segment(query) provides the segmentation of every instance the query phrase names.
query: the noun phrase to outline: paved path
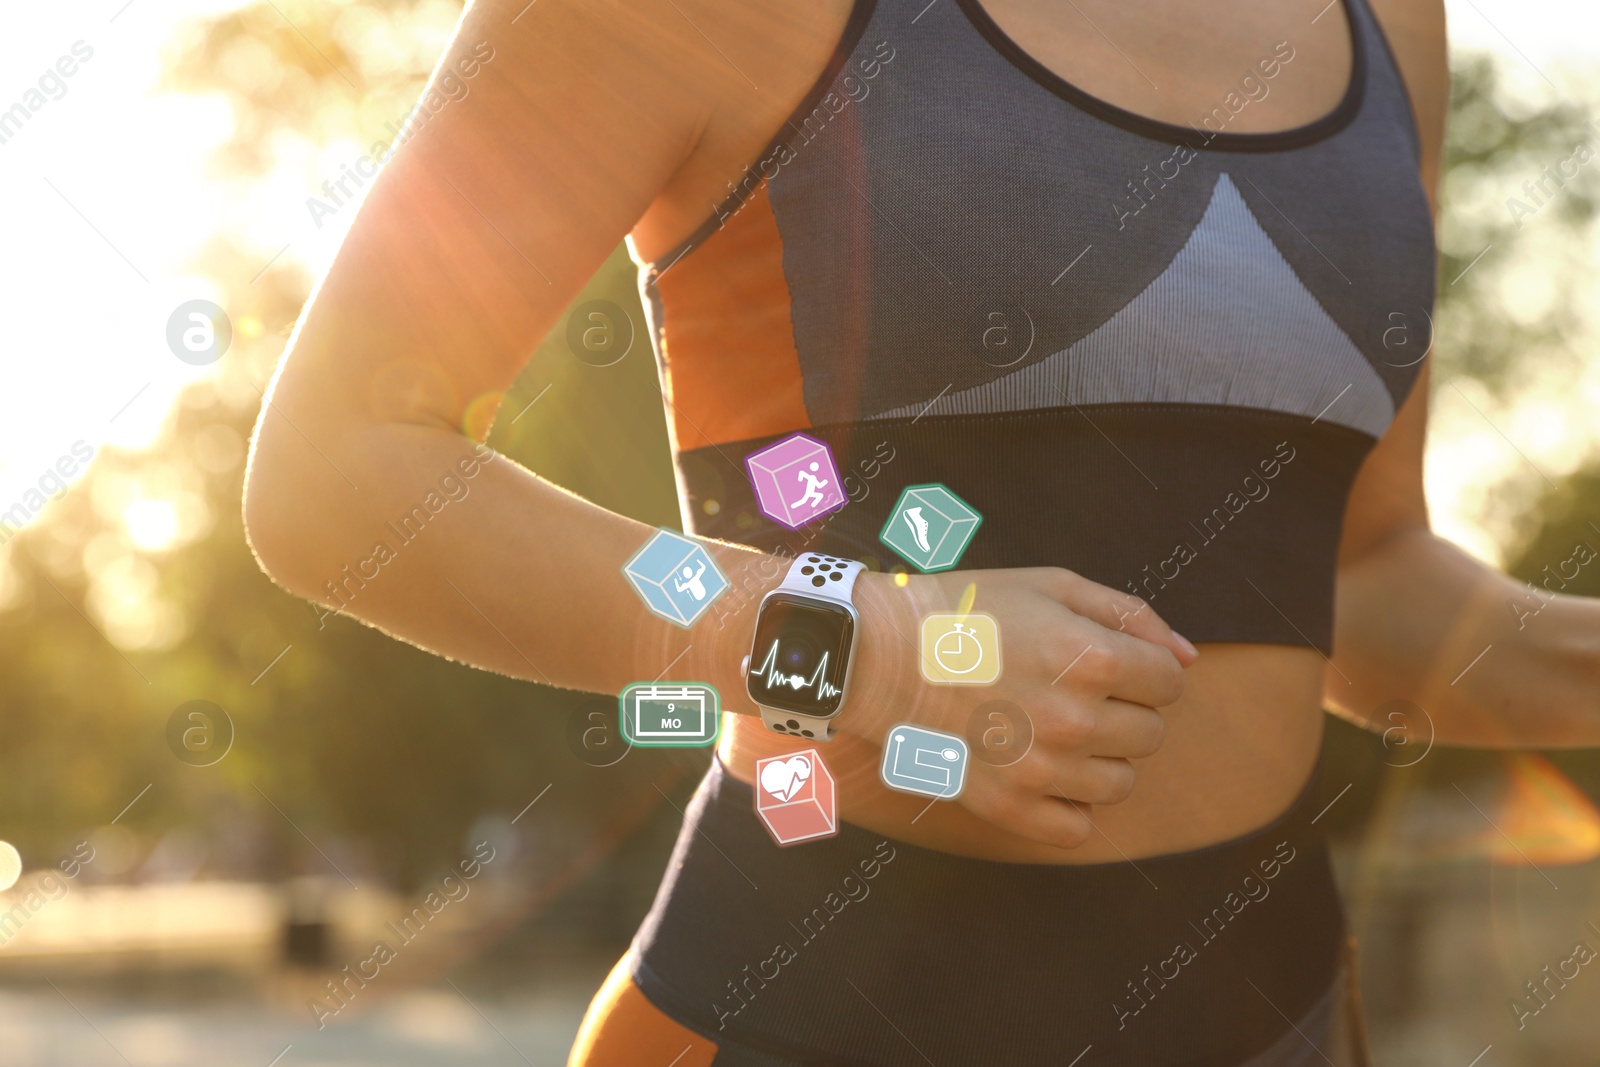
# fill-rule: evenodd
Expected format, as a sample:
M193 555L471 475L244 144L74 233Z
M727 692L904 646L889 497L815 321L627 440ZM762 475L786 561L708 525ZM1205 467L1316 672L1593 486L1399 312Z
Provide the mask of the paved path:
M61 994L44 985L42 992L0 991L0 1067L240 1067L561 1067L592 988L494 999L469 989L470 1002L447 984L401 993L349 1021L317 1031L308 1013L242 1001L133 1004L126 996L62 987Z

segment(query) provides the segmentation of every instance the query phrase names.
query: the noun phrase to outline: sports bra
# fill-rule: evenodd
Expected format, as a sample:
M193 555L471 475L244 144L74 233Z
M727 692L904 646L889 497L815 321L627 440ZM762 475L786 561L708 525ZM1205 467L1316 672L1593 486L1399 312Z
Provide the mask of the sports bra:
M1405 85L1367 0L1344 0L1352 47L1351 81L1336 108L1311 123L1276 133L1230 131L1233 117L1297 78L1294 41L1279 42L1185 126L1138 116L1088 94L1039 64L972 0L858 0L834 56L801 106L684 243L640 269L640 287L661 376L686 531L772 550L820 550L886 569L902 563L877 537L904 486L939 482L984 516L960 567L1060 566L1143 598L1190 640L1300 645L1331 653L1335 567L1345 505L1358 468L1405 400L1431 341L1435 270L1433 224L1418 170L1420 145ZM850 499L827 519L792 531L759 512L743 458L798 430L827 443Z

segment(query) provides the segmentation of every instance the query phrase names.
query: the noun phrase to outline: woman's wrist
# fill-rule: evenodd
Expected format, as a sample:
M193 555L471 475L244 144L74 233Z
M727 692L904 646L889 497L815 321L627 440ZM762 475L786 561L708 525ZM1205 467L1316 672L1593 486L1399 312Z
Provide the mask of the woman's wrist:
M916 642L920 616L913 592L901 576L878 572L863 572L855 583L853 600L859 620L851 674L842 711L835 723L836 729L878 743L890 725L905 718L907 685L915 685L918 674Z
M759 709L748 696L744 682L744 659L749 654L762 597L781 583L790 563L787 558L738 547L707 542L707 547L728 579L729 587L692 631L684 663L671 669L674 676L690 676L716 687L724 710L741 714L759 715Z
M858 619L849 680L835 729L878 742L891 724L907 718L907 695L920 681L917 646L920 617L933 606L919 605L929 591L903 576L871 571L860 573L853 587L852 600ZM762 598L781 584L793 559L729 546L710 546L729 581L729 588L690 635L690 643L681 663L671 670L674 677L692 677L716 686L726 711L759 716L761 710L746 694L744 662L749 655Z

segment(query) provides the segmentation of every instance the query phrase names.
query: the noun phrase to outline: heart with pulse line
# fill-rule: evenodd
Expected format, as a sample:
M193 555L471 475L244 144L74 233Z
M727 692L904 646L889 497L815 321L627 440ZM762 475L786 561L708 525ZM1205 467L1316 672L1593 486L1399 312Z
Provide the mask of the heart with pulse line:
M810 759L804 755L795 755L786 760L774 760L763 767L760 776L760 784L767 793L782 801L790 801L811 777L812 767Z

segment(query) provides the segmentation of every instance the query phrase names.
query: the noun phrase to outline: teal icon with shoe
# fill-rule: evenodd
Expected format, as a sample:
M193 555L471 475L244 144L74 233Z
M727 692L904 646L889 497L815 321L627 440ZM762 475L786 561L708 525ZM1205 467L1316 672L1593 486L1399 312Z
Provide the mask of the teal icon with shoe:
M925 573L952 569L964 553L982 521L982 515L940 483L908 487L902 492L880 534L880 540L912 565Z

